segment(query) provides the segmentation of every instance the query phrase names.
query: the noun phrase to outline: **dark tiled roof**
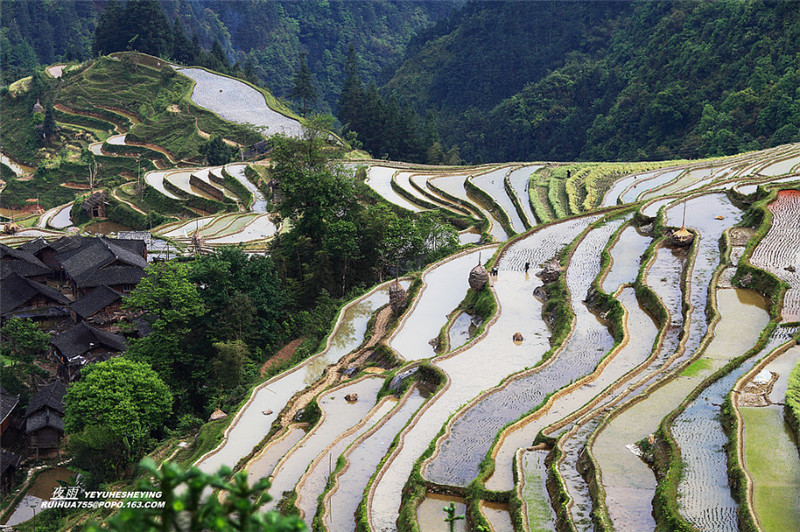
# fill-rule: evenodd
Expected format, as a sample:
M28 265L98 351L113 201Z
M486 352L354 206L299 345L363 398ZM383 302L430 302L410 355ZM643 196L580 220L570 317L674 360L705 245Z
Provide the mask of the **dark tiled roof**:
M28 277L48 274L53 271L30 252L23 250L11 248L3 244L0 244L0 264L2 267L2 274L0 274L0 278L4 279L13 272L24 277Z
M78 287L96 286L103 284L111 285L127 283L137 275L130 270L131 267L142 270L147 266L147 261L141 256L133 252L125 245L119 245L118 241L102 238L95 238L88 241L76 252L61 261L65 271L75 282ZM104 274L106 279L96 279L100 272L106 269L110 271ZM143 276L143 272L138 278L133 281L133 285ZM129 242L137 242L143 246L143 241L125 241ZM61 258L62 253L58 253Z
M14 395L7 393L0 385L0 422L3 422L7 418L17 405L19 402L19 395Z
M0 315L4 315L17 309L22 307L32 299L40 294L61 305L69 305L70 301L60 292L44 284L27 279L14 273L2 279L2 295L0 298Z
M0 476L5 476L9 468L19 469L21 463L22 457L19 455L10 451L2 450L0 453Z
M58 412L63 413L65 407L63 399L66 392L66 388L64 384L59 381L55 381L48 384L36 392L32 398L24 416L29 417L35 414L42 409L49 408Z
M82 288L89 288L104 285L114 286L126 284L133 285L138 284L140 280L144 277L144 269L133 266L121 266L113 265L97 270L92 276L88 276L84 282L78 285Z
M52 338L51 344L55 346L61 354L69 360L84 354L94 348L97 344L101 344L114 351L123 351L125 348L125 341L124 337L97 329L84 323L80 323L63 333Z
M138 256L142 256L146 247L144 241L135 239L111 239L104 237L86 237L78 235L72 235L59 238L50 245L59 253L59 257L62 262L70 257L92 245L98 241L108 241Z
M35 255L44 249L52 247L50 243L46 239L42 237L37 238L29 241L19 246L17 249L29 252L34 255Z
M51 427L63 433L64 431L64 426L63 419L55 412L49 409L45 409L37 412L26 419L26 433L30 433L46 427Z
M90 293L81 299L70 304L70 309L84 319L89 317L100 311L123 297L123 294L110 288L107 285L103 284L96 288Z

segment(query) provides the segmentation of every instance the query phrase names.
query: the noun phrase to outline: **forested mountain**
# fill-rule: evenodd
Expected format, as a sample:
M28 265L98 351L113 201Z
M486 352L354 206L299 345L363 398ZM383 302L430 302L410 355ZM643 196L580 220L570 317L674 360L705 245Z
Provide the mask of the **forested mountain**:
M114 47L142 47L142 37L102 26L101 14L130 5L151 14L156 1L172 30L158 54L181 59L178 41L193 51L182 59L262 82L277 96L291 99L304 53L316 98L295 98L296 109L335 113L373 155L436 163L463 159L468 162L523 160L638 160L721 155L800 140L800 2L729 1L467 2L452 0L350 2L346 1L104 0L1 0L0 43L4 84L28 74L34 66L72 58L86 58L103 49L92 49L95 28L125 42ZM348 51L352 45L359 84L355 106L360 120L352 120L352 110L338 107L347 78ZM419 137L399 142L404 130Z
M800 2L473 2L411 43L406 59L386 86L411 102L420 110L436 112L443 142L460 146L462 158L472 161L558 159L653 159L727 154L798 140L800 70Z
M291 93L293 76L300 64L300 55L306 52L309 68L320 95L316 108L321 111L332 111L337 100L349 47L353 46L359 55L361 73L367 83L376 82L381 71L399 61L409 40L416 32L449 13L462 0L388 1L352 2L348 1L286 1L264 0L233 1L217 0L157 0L170 26L178 20L188 40L196 36L195 44L209 51L217 45L229 64L252 65L255 74L279 97L288 97ZM148 11L152 0L61 0L54 2L39 0L0 0L0 40L4 84L27 75L36 66L74 58L90 58L93 54L92 43L98 18L110 8L120 10L131 4L141 4L136 10ZM109 30L126 34L133 20ZM160 30L167 42L172 37L171 30Z

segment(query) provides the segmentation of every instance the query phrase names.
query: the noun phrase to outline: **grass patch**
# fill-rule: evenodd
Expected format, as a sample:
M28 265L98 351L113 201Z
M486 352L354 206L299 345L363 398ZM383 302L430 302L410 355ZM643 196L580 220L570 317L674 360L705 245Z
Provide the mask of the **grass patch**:
M713 365L710 359L704 358L700 358L691 364L687 367L681 372L680 376L689 377L695 377L700 373L706 370L711 369Z

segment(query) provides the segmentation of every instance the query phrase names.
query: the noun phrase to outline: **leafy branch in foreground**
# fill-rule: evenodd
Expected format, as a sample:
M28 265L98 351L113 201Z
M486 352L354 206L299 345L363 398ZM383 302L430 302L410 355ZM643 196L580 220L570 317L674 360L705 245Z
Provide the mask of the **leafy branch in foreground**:
M298 532L307 530L305 525L298 517L287 517L272 511L261 511L262 506L273 499L267 492L270 485L265 477L253 485L249 485L246 472L239 472L228 482L229 468L223 467L215 474L207 474L195 467L185 471L177 464L166 462L159 468L152 460L146 459L140 463L144 476L137 483L137 490L144 492L161 492L162 499L134 499L131 503L148 507L148 501L163 502L162 508L125 508L102 524L93 524L88 527L88 532L113 531L141 531L150 530L173 531L223 531ZM220 492L211 495L211 489Z

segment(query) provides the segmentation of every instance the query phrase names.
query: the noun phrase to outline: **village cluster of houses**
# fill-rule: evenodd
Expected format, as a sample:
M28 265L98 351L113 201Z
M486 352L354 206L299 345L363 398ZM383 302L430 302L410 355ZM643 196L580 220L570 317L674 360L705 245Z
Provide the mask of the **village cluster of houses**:
M50 241L40 238L26 243L15 249L0 243L0 282L2 289L0 300L0 324L12 318L32 319L38 322L42 330L51 333L49 360L38 364L49 370L52 378L34 383L36 390L26 408L19 404L19 396L10 394L0 387L0 476L5 494L23 457L6 449L15 448L34 458L57 453L64 430L64 397L68 383L77 379L83 366L121 354L125 349L128 336L146 334L146 323L141 319L138 330L121 331L119 322L136 317L121 307L123 296L131 291L143 277L147 261L147 247L144 239L117 239L73 235Z

